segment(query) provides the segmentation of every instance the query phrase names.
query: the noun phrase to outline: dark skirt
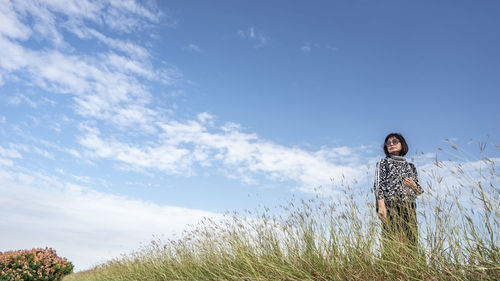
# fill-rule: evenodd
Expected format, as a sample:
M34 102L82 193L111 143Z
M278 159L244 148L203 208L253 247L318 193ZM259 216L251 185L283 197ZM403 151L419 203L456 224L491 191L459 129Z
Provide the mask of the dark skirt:
M416 214L416 202L406 202L396 203L386 202L387 218L382 224L382 237L384 241L390 241L395 239L408 245L416 250L418 241L418 230Z

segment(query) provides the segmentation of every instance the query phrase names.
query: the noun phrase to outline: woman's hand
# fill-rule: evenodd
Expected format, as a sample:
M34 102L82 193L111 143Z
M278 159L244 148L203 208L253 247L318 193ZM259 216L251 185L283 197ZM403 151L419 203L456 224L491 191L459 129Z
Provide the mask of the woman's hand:
M377 202L378 206L378 210L377 214L379 218L383 221L385 221L387 218L387 210L386 208L384 199L378 199Z
M417 190L418 188L418 187L414 180L408 177L407 177L403 180L403 184L407 187L409 187L413 189L413 190Z

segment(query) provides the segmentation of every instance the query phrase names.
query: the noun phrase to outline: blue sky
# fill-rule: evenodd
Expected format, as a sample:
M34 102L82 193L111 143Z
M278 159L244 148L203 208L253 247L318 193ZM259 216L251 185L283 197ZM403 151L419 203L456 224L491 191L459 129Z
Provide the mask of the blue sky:
M499 2L490 1L145 1L8 1L0 7L0 180L1 195L0 250L51 246L74 262L79 270L136 248L156 235L171 237L205 216L218 216L225 211L277 204L290 198L312 196L315 187L322 186L324 194L340 200L339 187L330 181L344 176L350 182L357 180L357 188L369 190L374 162L383 155L380 147L385 135L394 131L403 133L410 145L410 156L423 166L428 165L446 137L473 154L476 140L499 144L500 64ZM498 150L488 148L491 157L498 157Z

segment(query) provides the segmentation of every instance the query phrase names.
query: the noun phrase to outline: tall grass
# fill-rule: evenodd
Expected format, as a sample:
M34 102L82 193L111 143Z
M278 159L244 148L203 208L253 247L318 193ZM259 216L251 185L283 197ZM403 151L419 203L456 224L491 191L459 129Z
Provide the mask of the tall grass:
M425 195L418 200L419 244L417 251L408 248L406 244L398 240L391 240L381 244L380 221L375 215L373 194L360 189L342 188L342 195L328 200L318 196L309 200L293 201L274 210L266 208L241 215L237 214L228 215L222 220L206 220L179 240L153 241L149 246L121 259L114 260L90 270L66 276L65 281L78 280L500 280L499 230L500 196L499 186L500 178L495 161L484 155L485 148L481 144L481 155L475 160L451 144L450 155L452 161L441 161L436 158L433 167L424 167Z

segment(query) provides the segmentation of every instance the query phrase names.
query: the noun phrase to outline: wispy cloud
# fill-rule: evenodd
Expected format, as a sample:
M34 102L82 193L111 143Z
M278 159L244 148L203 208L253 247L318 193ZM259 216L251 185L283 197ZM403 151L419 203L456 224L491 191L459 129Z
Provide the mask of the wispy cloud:
M147 124L155 113L146 107L152 98L146 86L137 80L143 78L167 84L178 76L176 69L158 69L152 67L148 52L142 47L116 39L110 38L84 25L86 19L101 25L102 18L111 17L110 21L114 21L113 16L106 13L110 10L126 11L127 15L118 17L126 22L126 27L116 27L117 30L129 32L134 28L144 28L148 20L155 24L158 15L133 5L110 4L107 8L93 2L78 1L78 4L71 2L67 5L41 2L35 6L32 2L16 5L6 5L3 12L10 24L7 28L0 30L0 44L4 54L0 59L0 81L5 81L4 75L14 76L20 80L28 79L27 84L35 85L51 92L73 95L76 103L76 112L84 116L110 121L122 127L133 125L141 125L151 128ZM72 26L69 30L82 37L89 36L104 42L112 49L122 51L123 56L109 50L99 53L90 55L80 52L65 52L69 43L65 42L60 28ZM27 39L29 35L24 37L20 34L31 34L48 40L54 44L56 48L51 50L43 49L31 49L15 39ZM61 17L57 17L56 12L63 13L79 23L60 24ZM87 2L86 11L93 11L98 14L79 14L74 9ZM28 28L27 22L32 18L27 15L32 15L37 27L28 32L21 32ZM129 23L124 17L134 18Z
M123 52L135 58L148 58L150 55L147 49L132 42L109 37L98 31L92 28L86 27L88 26L78 25L74 22L70 22L64 26L67 30L73 33L82 39L96 39L103 43L110 48L118 51Z
M202 52L202 49L197 45L192 43L188 45L184 47L183 46L183 50L199 53L200 52Z
M152 146L132 144L102 138L97 128L86 128L87 133L80 140L80 144L85 147L91 152L91 156L99 158L117 160L137 168L146 168L158 170L172 174L181 174L188 175L193 155L189 149L182 148L170 143L164 143Z
M18 105L24 103L30 106L31 107L36 108L38 105L28 97L22 94L18 94L9 98L8 101L11 104Z
M0 18L2 18L2 23L0 26L0 35L15 39L25 40L31 36L32 32L30 28L26 25L22 23L14 9L12 1L4 1L0 8Z
M245 30L239 30L237 33L238 37L244 40L247 40L253 42L255 48L260 48L268 44L268 39L262 32L258 31L253 27L251 27Z
M300 50L305 53L309 53L316 49L317 50L323 49L326 50L334 52L339 50L338 49L338 48L333 46L327 45L326 46L318 43L308 43L310 42L306 43L300 47Z
M11 167L14 164L13 159L21 159L22 157L18 150L11 148L5 148L1 146L0 147L0 166L2 166L2 165Z
M340 49L337 47L328 45L327 44L326 49L331 51L334 52L338 51Z
M63 40L63 36L58 29L56 23L64 25L70 23L84 26L86 21L121 32L129 33L147 28L153 24L157 24L160 20L162 13L154 7L147 7L134 1L89 1L85 0L81 1L74 0L66 1L39 1L35 2L14 0L12 7L23 16L31 16L36 23L34 30L45 38L47 38ZM58 13L66 16L66 18L57 17Z
M311 52L311 46L308 42L308 44L306 44L300 48L304 53L308 53Z
M11 71L24 70L29 73L32 82L46 90L58 93L74 95L77 108L77 113L86 116L110 121L121 126L128 126L136 124L147 126L147 122L151 120L153 112L145 106L150 100L150 95L144 85L138 82L136 76L142 76L148 78L154 78L162 80L164 77L159 76L137 61L111 54L97 59L84 56L66 55L58 51L36 52L24 49L18 45L6 43L4 51L9 55L15 55L15 61L0 60L0 66Z
M140 145L103 138L96 128L86 128L87 133L80 140L80 144L87 148L93 157L116 160L123 162L133 167L157 170L172 174L191 175L196 172L196 165L225 167L230 173L232 177L236 177L246 181L263 176L271 180L295 182L300 189L305 192L313 192L315 188L321 185L331 191L331 178L351 180L362 178L364 172L362 168L365 164L360 156L364 152L362 148L353 149L348 147L330 148L323 148L315 153L297 148L290 148L260 139L257 135L245 133L233 124L227 124L220 127L213 127L212 115L200 114L199 120L191 120L183 123L175 121L156 123L160 128L159 137L153 145Z

